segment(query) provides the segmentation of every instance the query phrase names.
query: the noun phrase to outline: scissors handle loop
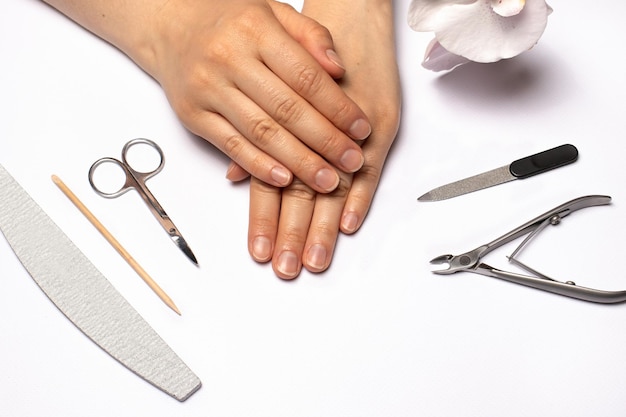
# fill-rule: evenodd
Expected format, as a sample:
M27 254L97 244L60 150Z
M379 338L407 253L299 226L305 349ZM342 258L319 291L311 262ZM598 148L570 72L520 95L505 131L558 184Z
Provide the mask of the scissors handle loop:
M122 160L124 163L135 176L137 179L141 179L145 180L155 175L160 172L163 168L165 160L163 152L159 145L150 139L140 138L135 139L131 140L125 144L122 150ZM147 145L151 147L158 153L159 159L159 164L155 169L144 172L132 168L132 164L128 160L128 155L131 148L132 147L139 144L143 144Z
M122 160L120 160L110 157L101 158L94 162L90 168L88 177L91 186L96 193L106 198L115 198L125 193L132 188L142 191L147 191L145 185L145 181L158 173L163 169L164 163L164 154L160 147L154 142L148 139L142 138L137 138L126 143L122 150L121 156ZM159 165L154 169L144 172L134 169L128 160L128 156L130 148L139 144L149 145L158 153L159 159ZM104 164L112 164L117 166L123 171L125 178L124 182L116 191L105 191L96 184L95 175L97 168Z
M107 198L115 198L125 193L135 186L131 175L124 163L114 158L109 157L105 157L99 159L93 163L89 170L88 178L91 186L94 191L101 196ZM111 164L116 165L123 171L125 178L124 182L120 188L115 191L106 191L98 186L96 181L94 178L95 174L99 167L104 164Z

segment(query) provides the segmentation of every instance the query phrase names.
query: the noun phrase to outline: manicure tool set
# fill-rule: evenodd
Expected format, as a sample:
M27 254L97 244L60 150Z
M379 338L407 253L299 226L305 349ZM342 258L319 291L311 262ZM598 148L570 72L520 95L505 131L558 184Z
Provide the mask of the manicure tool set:
M590 195L571 200L539 216L486 244L459 255L441 255L431 260L430 264L447 264L448 268L432 271L439 275L449 275L458 272L468 272L488 276L569 297L590 302L609 304L626 301L626 291L605 291L579 286L570 280L562 282L541 273L519 261L517 256L532 239L549 225L557 225L568 215L582 208L611 204L611 197L602 195ZM435 188L419 197L417 201L440 201L476 191L517 179L523 179L573 163L578 159L578 149L569 143L542 152L516 160L507 165ZM529 275L500 270L482 262L483 257L492 251L525 235L528 235L508 258L509 262L526 271Z
M139 314L95 267L4 168L0 164L0 229L21 262L37 284L60 311L97 345L130 370L177 400L184 401L201 387L201 381ZM160 172L164 165L164 156L160 146L148 139L139 138L127 142L122 150L121 161L114 158L100 158L90 168L88 178L92 187L99 195L109 198L116 198L133 188L137 191L177 247L197 266L196 258L177 228L145 184L146 180ZM110 233L58 177L53 175L52 180L165 303L176 312L181 314L176 305ZM108 163L121 168L126 180L116 192L105 192L96 185L95 174L98 167ZM159 159L157 167L146 172L134 169L128 162L128 150L135 145L147 145L157 152Z
M38 285L66 317L99 346L135 373L178 400L184 401L201 387L199 379L32 199L0 164L0 228L19 259ZM560 282L527 266L518 260L517 255L536 235L550 225L556 225L573 212L583 208L610 204L611 198L603 195L589 195L567 202L535 218L491 242L459 255L442 255L432 259L431 264L447 264L448 268L432 271L440 275L469 272L496 278L577 299L600 303L616 303L626 301L626 291L605 291L579 286L571 281ZM186 241L146 185L146 180L160 172L164 164L163 151L156 143L148 139L139 138L128 141L122 149L121 160L107 157L96 160L89 170L88 179L94 191L105 198L116 198L133 188L137 191L177 247L197 266L197 260ZM418 201L436 201L450 198L516 179L523 179L575 162L579 151L572 145L567 144L520 159L502 167L436 188L419 197ZM171 300L57 176L52 177L57 185L166 304L180 314ZM525 270L528 274L508 272L486 265L481 259L495 249L524 235L528 235L509 258L510 262ZM156 168L143 172L133 168L128 160L129 149L137 145L146 145L157 152L160 160ZM104 164L113 164L122 169L125 179L123 185L113 192L103 191L97 184L95 172Z
M0 164L0 229L21 262L37 284L62 313L95 343L110 355L136 374L178 400L184 401L201 387L200 380L153 329L96 268L4 168Z

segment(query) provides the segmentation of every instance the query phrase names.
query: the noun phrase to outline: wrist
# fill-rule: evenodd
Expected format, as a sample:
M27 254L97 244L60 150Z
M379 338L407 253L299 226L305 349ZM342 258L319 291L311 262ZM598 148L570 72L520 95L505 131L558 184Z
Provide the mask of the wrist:
M302 13L318 21L329 29L333 35L349 35L355 26L358 27L370 26L375 31L380 33L393 27L393 0L353 0L349 1L327 0L304 0Z
M326 0L304 0L303 5L303 13L312 12L318 13L324 11L330 14L341 12L346 13L358 13L362 12L373 13L392 11L393 5L393 0L354 0L350 1Z
M48 4L83 27L122 51L147 71L151 72L151 64L154 60L154 52L153 31L159 12L167 2L167 0L146 0L130 2L119 0L88 0L84 1L68 0L43 0Z

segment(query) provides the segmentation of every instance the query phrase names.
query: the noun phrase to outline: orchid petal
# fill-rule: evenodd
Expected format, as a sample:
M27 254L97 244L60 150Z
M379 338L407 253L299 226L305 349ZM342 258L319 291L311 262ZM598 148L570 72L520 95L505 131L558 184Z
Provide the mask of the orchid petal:
M465 5L471 5L478 0L467 0L463 1L455 0L413 0L410 5L408 15L408 23L413 30L420 32L425 32L436 31L439 27L447 24L445 20L445 14L440 12L448 7L460 6Z
M451 70L458 66L469 62L469 59L451 53L441 46L441 44L435 39L433 39L427 48L422 66L427 69L437 72L447 70Z
M493 62L515 56L533 47L542 35L547 24L547 18L552 9L542 0L413 0L410 6L408 22L415 31L432 31L443 48L451 53L476 62ZM509 18L500 14L512 14Z

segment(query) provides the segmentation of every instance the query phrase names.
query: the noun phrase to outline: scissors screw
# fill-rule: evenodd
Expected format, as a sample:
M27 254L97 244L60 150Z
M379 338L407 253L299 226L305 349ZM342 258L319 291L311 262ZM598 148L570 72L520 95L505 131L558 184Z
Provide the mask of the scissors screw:
M550 224L553 225L558 225L560 223L561 219L561 218L558 214L553 216L550 219Z
M460 257L459 261L461 265L466 266L470 264L471 263L471 259L469 256L465 255L464 255Z

